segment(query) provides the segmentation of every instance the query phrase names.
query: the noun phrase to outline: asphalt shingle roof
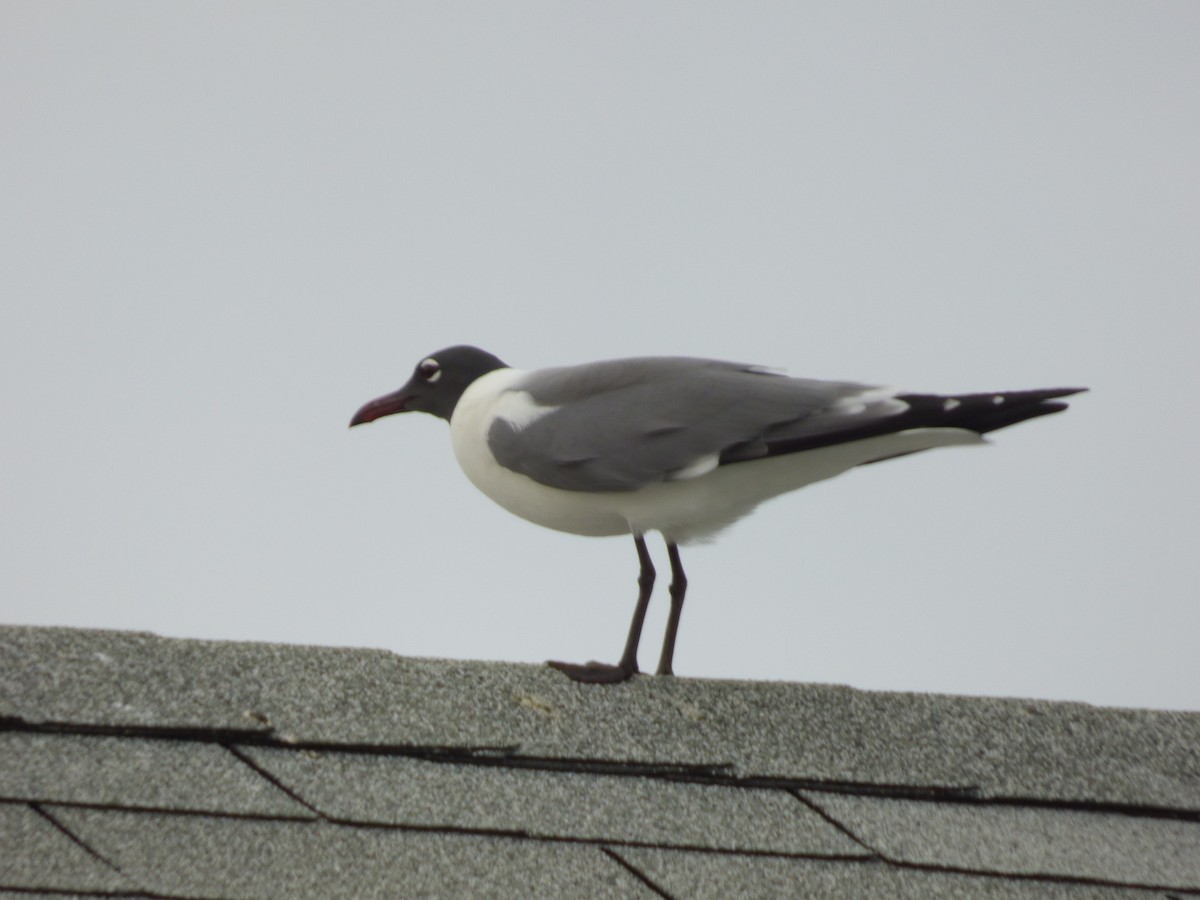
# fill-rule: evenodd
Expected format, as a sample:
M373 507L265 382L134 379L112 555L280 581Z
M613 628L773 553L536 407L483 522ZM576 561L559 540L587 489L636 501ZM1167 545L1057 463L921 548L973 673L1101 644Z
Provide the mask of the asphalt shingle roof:
M1071 703L864 692L838 686L646 678L615 686L580 686L541 666L402 658L383 651L162 639L146 634L0 626L0 892L163 897L529 896L534 897L1161 897L1200 893L1200 714L1106 709Z

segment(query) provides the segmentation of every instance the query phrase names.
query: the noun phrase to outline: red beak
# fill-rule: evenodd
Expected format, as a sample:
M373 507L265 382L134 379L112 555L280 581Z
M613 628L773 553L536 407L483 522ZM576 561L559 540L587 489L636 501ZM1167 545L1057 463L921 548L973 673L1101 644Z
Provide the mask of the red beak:
M407 405L411 398L411 394L402 389L395 392L369 401L356 412L350 422L350 427L371 422L385 416L408 411Z

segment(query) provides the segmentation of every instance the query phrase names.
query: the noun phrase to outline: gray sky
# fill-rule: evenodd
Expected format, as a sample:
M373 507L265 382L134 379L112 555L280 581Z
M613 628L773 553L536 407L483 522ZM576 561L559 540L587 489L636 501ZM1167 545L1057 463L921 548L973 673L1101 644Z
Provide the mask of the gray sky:
M947 449L866 468L772 502L711 545L684 550L691 586L675 663L680 675L847 683L865 688L1076 699L1109 704L1200 709L1197 392L1200 388L1200 5L1189 2L806 3L794 2L80 3L0 2L0 292L4 310L0 341L0 621L147 630L165 635L386 647L407 655L523 660L617 659L635 598L633 542L558 535L511 517L474 490L455 466L445 423L415 414L348 431L348 418L362 402L401 385L418 359L450 343L477 343L520 368L657 352L712 356L784 367L793 374L951 391L1090 385L1068 413L997 433L991 448ZM662 589L647 624L641 664L653 668L665 616Z

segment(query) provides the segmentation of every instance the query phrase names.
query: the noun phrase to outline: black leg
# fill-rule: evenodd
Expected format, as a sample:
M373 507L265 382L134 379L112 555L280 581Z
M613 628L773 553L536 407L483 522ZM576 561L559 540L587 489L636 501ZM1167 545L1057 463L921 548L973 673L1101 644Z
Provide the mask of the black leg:
M687 586L687 579L682 566L677 545L667 540L667 546L672 572L672 582L669 589L671 601L669 616L660 660L657 675L673 675L673 658L675 642Z
M638 672L637 653L644 620L654 583L656 574L642 534L635 534L634 539L640 563L640 571L638 581L639 593L625 648L619 663L614 665L592 661L585 664L575 664L550 660L549 665L576 681L588 683L614 683L626 680Z

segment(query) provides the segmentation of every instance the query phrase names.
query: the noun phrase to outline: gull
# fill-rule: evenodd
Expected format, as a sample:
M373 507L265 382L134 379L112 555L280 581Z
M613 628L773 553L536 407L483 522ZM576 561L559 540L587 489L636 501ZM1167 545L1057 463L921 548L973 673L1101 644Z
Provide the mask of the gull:
M461 469L478 489L509 512L547 528L587 536L632 535L640 566L634 615L619 663L548 663L575 681L594 683L624 682L638 672L637 649L656 574L644 539L647 532L658 531L665 540L671 570L670 609L657 675L672 675L675 641L687 586L678 546L711 538L767 500L858 467L938 447L980 444L985 433L1067 408L1059 399L1087 389L1065 388L945 395L923 394L852 382L794 378L762 366L687 357L640 357L523 371L476 347L458 345L422 358L404 387L362 405L351 420L351 427L402 412L421 411L449 421L452 447Z

